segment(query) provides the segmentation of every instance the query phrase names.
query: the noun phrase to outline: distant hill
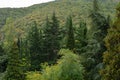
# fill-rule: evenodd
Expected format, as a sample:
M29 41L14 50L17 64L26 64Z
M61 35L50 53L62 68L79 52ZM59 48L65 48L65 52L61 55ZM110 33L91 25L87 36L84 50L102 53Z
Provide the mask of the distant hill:
M43 26L45 21L46 16L50 17L54 11L55 13L56 11L56 14L60 22L60 25L63 26L64 26L65 21L67 16L71 14L73 18L74 25L78 25L81 20L83 21L83 20L87 22L89 25L89 19L88 19L90 12L92 9L92 1L94 0L54 0L56 1L41 4L37 4L26 8L13 8L15 9L9 8L4 8L0 9L0 27L2 27L5 23L6 18L9 17L13 17L15 20L15 26L20 28L25 31L27 31L28 27L29 27L28 24L30 24L34 19L38 24L39 26ZM115 8L119 0L98 0L99 2L100 9L102 14L103 14L107 17L109 14L111 17L115 16Z

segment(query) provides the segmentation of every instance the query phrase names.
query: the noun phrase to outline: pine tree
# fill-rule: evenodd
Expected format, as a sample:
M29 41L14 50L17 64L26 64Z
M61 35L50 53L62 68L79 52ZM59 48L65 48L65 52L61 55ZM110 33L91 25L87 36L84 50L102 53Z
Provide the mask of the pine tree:
M87 49L85 54L84 54L87 59L85 61L84 65L86 68L86 76L87 80L94 80L98 79L96 80L101 80L101 77L99 73L100 70L103 66L102 60L103 60L102 56L104 51L106 50L106 48L104 44L103 40L105 37L107 33L107 29L109 28L109 25L106 18L96 10L96 13L93 8L93 11L92 11L90 16L92 21L92 26L90 30L92 31L90 32L92 33L88 34L93 36L88 40L88 44L86 48ZM97 4L97 0L93 2L95 6Z
M107 49L104 53L103 57L103 61L105 65L105 70L104 68L101 72L102 78L102 80L119 80L120 78L120 3L117 8L117 19L114 23L112 27L108 30L108 33L106 37L105 38L105 44L107 48Z
M67 45L66 45L69 50L74 50L75 46L74 31L73 28L72 19L72 18L73 17L69 16L66 23L66 27L68 28L67 37Z
M47 56L49 63L54 63L55 62L57 58L57 54L60 48L60 36L59 27L59 23L55 14L54 12L52 18L51 23L48 19L48 16L46 19L46 24L44 30L44 50L46 55L48 55L48 58Z
M8 63L6 73L3 79L4 80L25 80L25 74L23 72L21 65L21 61L19 55L20 57L18 47L16 42L14 42L9 54L8 55Z
M60 49L60 34L59 25L59 21L57 19L55 12L53 12L51 25L52 29L51 35L52 34L51 38L52 38L51 44L53 44L51 46L53 54L50 55L51 61L53 59L54 60L58 59L57 58L57 54ZM54 58L52 58L52 57L53 57Z
M30 58L30 51L28 45L28 40L25 39L27 38L18 38L18 42L17 43L19 50L20 57L22 61L22 66L24 70L25 73L27 71L30 70L30 61L31 63Z
M50 51L51 42L50 44L51 37L50 39L51 34L50 30L51 32L51 25L47 16L46 21L44 29L44 34L43 47L44 55L46 55L46 60L44 61L49 61L50 60L49 58L50 52L49 54Z
M85 48L87 45L87 30L86 23L84 22L80 22L80 24L78 28L76 28L75 34L76 32L75 41L75 45L77 53L79 53L80 54L85 52Z
M30 53L31 65L31 70L40 70L40 63L43 61L40 60L42 52L42 39L40 35L41 35L37 27L37 25L35 21L31 24L31 29L28 36L29 46Z

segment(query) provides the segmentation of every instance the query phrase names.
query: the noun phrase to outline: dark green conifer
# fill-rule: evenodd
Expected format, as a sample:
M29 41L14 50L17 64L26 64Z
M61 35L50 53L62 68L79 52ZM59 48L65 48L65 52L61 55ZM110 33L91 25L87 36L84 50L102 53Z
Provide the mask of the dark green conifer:
M55 62L57 58L57 54L60 48L60 36L59 27L59 23L55 14L56 13L53 13L51 23L48 18L47 16L46 20L46 24L44 30L44 49L45 53L48 57L47 56L48 60L48 61L50 64Z
M75 40L75 44L76 42L75 46L77 53L81 54L85 52L85 48L87 45L87 30L86 23L84 22L80 22L80 24L78 28L77 26L75 33L76 33Z
M86 48L86 53L84 54L86 58L84 65L86 69L86 80L101 80L101 76L100 76L99 72L103 66L102 60L103 60L102 56L104 51L106 50L106 48L104 44L103 40L105 37L107 33L107 29L109 28L109 24L106 18L101 14L99 14L101 13L97 11L99 10L94 10L98 8L96 8L94 9L93 10L90 15L92 23L92 25L90 26L92 26L90 30L92 32L88 35L92 35L90 39L88 40L88 44ZM97 4L97 0L94 0L93 5L96 5Z
M40 70L40 63L43 61L40 60L42 52L42 42L41 33L40 33L37 25L35 21L31 24L31 30L30 30L28 35L29 47L30 52L31 66L31 70Z
M69 50L74 50L75 46L75 45L74 32L72 20L72 17L70 15L67 19L66 26L68 28L67 37L67 45L66 45Z
M19 50L20 57L22 61L22 66L25 73L27 71L30 70L30 61L31 63L30 58L30 52L28 44L28 40L25 40L28 38L18 38L18 43L17 43Z

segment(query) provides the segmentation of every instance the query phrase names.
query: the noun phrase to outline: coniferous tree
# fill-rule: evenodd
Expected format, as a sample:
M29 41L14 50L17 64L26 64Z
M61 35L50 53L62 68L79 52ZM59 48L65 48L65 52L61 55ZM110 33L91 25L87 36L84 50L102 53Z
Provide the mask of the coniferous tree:
M120 78L120 3L117 8L117 13L118 11L117 15L117 19L112 26L108 31L108 33L106 37L105 38L105 44L107 48L108 49L104 52L103 59L103 63L105 64L105 68L101 71L102 79L103 80L119 80Z
M49 61L49 57L50 53L49 54L50 50L50 44L51 46L50 40L51 40L50 38L51 34L50 35L51 27L50 29L51 26L48 18L47 16L45 25L44 30L44 36L43 40L44 38L43 43L43 47L44 55L46 55L46 61Z
M74 50L75 46L74 31L73 28L72 18L73 17L69 16L66 23L66 27L68 28L67 37L67 43L66 47L71 50Z
M87 30L86 23L84 22L80 22L80 24L78 28L76 28L75 34L76 32L75 40L76 45L75 43L75 45L77 53L81 54L85 52L85 48L87 45Z
M55 62L57 58L57 54L60 48L60 36L59 27L59 23L55 14L54 12L52 18L51 23L48 19L48 16L46 19L46 24L44 30L44 49L45 53L48 57L47 56L49 63L54 63Z
M28 41L27 41L25 37L25 39L23 38L18 38L18 42L17 43L19 50L20 57L22 61L22 66L25 72L28 70L30 70L30 61L31 63L30 58L30 51L28 45Z
M31 70L40 70L40 65L41 61L40 60L42 52L42 39L40 35L41 35L37 27L37 25L35 21L31 24L31 31L30 29L28 37L29 43L30 56L31 62Z
M103 40L107 33L107 29L109 28L109 25L106 18L101 14L100 14L98 10L94 10L93 8L93 11L92 11L90 16L92 21L92 26L90 30L92 31L91 35L93 36L88 40L88 44L86 48L87 49L85 54L84 54L87 59L85 61L84 65L86 68L86 79L89 80L94 80L98 79L96 80L101 80L101 77L99 73L100 70L103 66L102 60L103 60L102 56L104 51L106 50L106 48L104 44ZM97 4L97 0L94 0L93 5L96 5ZM95 9L97 9L96 7Z
M51 41L52 45L51 44L53 55L51 55L51 61L53 56L53 61L55 59L56 61L57 57L57 54L60 49L60 36L59 23L56 16L55 11L52 16L52 20L51 24L52 30L51 35L52 33L51 39L52 37L52 43Z
M18 47L16 42L14 42L9 54L8 55L8 63L6 73L3 79L4 80L25 80L25 74L24 74L21 66L21 62L19 52Z

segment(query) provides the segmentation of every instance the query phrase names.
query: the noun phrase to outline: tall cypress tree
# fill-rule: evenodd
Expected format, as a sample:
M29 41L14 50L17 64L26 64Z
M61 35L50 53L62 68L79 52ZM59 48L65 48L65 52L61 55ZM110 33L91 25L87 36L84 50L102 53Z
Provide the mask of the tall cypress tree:
M21 62L19 52L18 47L16 42L15 41L10 51L10 53L8 53L8 63L6 73L3 79L4 80L25 80L25 74L24 74L21 66Z
M66 45L68 49L73 50L74 50L75 46L74 31L73 28L72 17L70 15L67 19L66 26L68 28L67 37L67 45Z
M104 53L103 57L103 61L105 65L105 68L101 71L102 79L103 80L119 80L120 78L120 2L117 8L117 19L112 26L108 31L108 33L106 37L105 38L105 44L107 48L107 49Z

